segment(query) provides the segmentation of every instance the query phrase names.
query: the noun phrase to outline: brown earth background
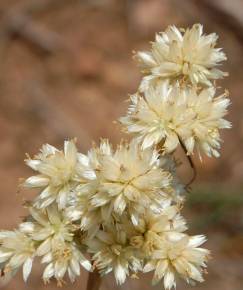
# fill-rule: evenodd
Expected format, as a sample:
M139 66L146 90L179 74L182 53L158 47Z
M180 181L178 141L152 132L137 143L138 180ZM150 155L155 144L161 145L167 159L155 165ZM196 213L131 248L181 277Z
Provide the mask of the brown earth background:
M35 154L43 143L49 143L61 148L65 138L77 137L79 149L86 152L94 140L98 142L100 137L109 137L114 144L118 143L121 137L127 138L119 132L119 126L112 122L126 112L128 94L134 92L138 86L140 78L139 71L132 59L132 51L149 48L149 41L153 40L155 33L164 30L169 23L184 27L199 22L203 24L206 32L215 32L219 34L219 46L223 47L229 59L223 69L230 72L230 76L217 84L229 89L232 102L228 118L233 124L233 129L222 132L223 146L220 159L212 159L204 158L203 163L196 161L198 177L188 196L188 201L183 212L190 224L190 233L197 234L205 233L208 237L207 247L211 250L213 259L210 261L205 283L195 286L194 290L243 290L243 195L242 191L243 177L243 98L242 94L243 84L243 0L82 0L34 0L28 1L0 0L0 179L1 183L0 208L0 228L7 229L14 228L26 212L21 205L23 200L33 198L33 193L18 192L18 178L30 176L31 172L24 164L25 153ZM54 281L45 287L41 280L41 269L36 265L28 282L25 285L19 272L11 282L0 279L0 288L8 290L58 289ZM118 289L134 290L163 289L162 283L153 288L150 284L151 275L143 275L140 280L129 280L121 287L116 286L111 276L104 279L101 290ZM67 283L63 289L85 289L87 274L83 272L81 276L74 285ZM190 177L190 169L179 149L178 156L185 164L179 171L183 181ZM176 289L182 290L192 288L181 282Z

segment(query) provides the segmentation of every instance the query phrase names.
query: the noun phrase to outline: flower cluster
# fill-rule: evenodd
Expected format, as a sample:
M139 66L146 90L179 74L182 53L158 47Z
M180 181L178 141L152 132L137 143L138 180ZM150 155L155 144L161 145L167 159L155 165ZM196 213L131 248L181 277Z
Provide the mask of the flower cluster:
M202 152L210 157L212 156L219 157L220 140L219 129L230 128L232 124L223 118L227 112L227 108L230 102L226 93L216 97L214 87L207 88L200 90L196 87L181 89L179 85L172 86L165 80L155 88L151 87L144 93L144 97L138 93L131 96L131 105L126 116L119 119L124 126L127 132L134 134L137 140L142 143L142 148L145 149L163 142L163 150L167 153L173 152L182 141L185 146L190 156L196 148L199 153Z
M217 34L203 35L201 25L195 25L183 33L174 26L157 36L150 52L138 52L136 56L145 74L138 92L131 96L131 103L127 115L119 119L126 132L135 136L132 140L122 142L114 148L108 140L101 140L98 146L94 145L86 154L78 152L75 140L64 141L64 149L60 150L48 144L43 145L39 153L31 159L28 155L26 163L35 173L21 184L24 187L38 190L34 200L25 204L29 214L15 231L0 231L0 267L3 273L15 274L19 268L23 267L23 275L25 282L31 271L33 262L37 257L44 264L43 279L45 283L54 277L60 286L67 275L72 283L80 273L80 266L89 271L98 271L102 277L112 271L118 284L124 283L127 277L137 277L138 273L154 271L152 284L162 281L166 290L176 287L176 278L180 277L189 283L202 282L210 252L200 246L207 240L203 235L191 236L187 234L187 223L180 213L183 207L185 187L177 176L174 152L178 146L182 146L189 159L195 150L200 154L204 153L209 156L219 157L220 140L219 129L230 128L230 123L224 119L230 102L226 93L218 96L212 81L227 75L214 67L226 58L222 51L216 47Z
M190 29L179 29L174 26L169 26L166 31L156 35L155 42L152 43L151 51L144 51L136 53L135 58L138 62L145 76L142 81L140 86L140 90L143 91L147 89L151 86L155 86L163 80L169 80L170 82L181 81L179 82L195 85L200 84L206 86L212 86L212 80L220 79L228 74L216 68L222 61L226 60L226 56L221 50L221 48L215 48L218 37L215 33L207 35L203 35L203 26L200 24L196 24Z

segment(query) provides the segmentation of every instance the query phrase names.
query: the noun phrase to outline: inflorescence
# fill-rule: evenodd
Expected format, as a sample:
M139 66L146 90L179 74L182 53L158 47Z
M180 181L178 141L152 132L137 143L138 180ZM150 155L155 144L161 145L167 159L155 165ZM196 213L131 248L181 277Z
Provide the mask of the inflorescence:
M131 95L131 103L125 116L119 119L125 132L132 135L131 141L124 141L114 148L108 140L101 140L100 144L91 148L86 155L77 151L76 140L65 141L63 151L48 144L43 145L39 153L32 158L28 157L25 162L34 172L33 176L26 179L21 185L26 188L33 188L37 190L37 194L33 201L26 203L29 214L14 231L0 231L0 265L2 272L14 275L21 266L25 282L31 271L33 262L38 256L45 267L42 277L45 283L54 277L60 286L63 282L66 274L72 283L80 273L80 266L89 271L98 271L101 276L113 272L117 283L122 285L129 276L136 277L141 273L153 271L153 284L163 281L164 289L170 289L176 286L176 279L180 277L189 283L202 282L210 252L200 246L207 240L204 235L188 236L186 220L181 215L186 188L177 177L174 153L177 147L182 146L189 159L195 151L202 159L203 155L218 157L221 141L219 129L231 127L231 123L224 119L230 102L227 93L217 95L215 81L227 75L216 67L227 58L220 48L216 48L217 34L204 35L202 25L197 24L185 30L171 26L164 32L157 34L150 51L136 52L135 57L144 74L137 93Z

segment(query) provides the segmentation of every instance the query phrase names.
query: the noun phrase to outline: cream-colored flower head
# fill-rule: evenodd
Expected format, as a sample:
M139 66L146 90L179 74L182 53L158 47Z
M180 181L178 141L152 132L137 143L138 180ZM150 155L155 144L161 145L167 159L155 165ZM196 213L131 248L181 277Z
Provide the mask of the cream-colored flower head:
M42 210L32 207L28 207L31 215L26 222L21 225L21 229L30 236L37 246L36 249L36 255L42 257L42 263L46 263L48 264L45 269L43 275L43 281L48 282L51 277L55 277L59 284L62 283L65 273L68 272L69 277L72 282L75 280L75 277L80 275L80 265L90 272L91 268L91 263L85 258L80 249L81 245L81 239L79 239L80 244L78 244L74 238L74 233L77 231L78 227L72 224L67 218L62 211L57 209L57 205L53 204Z
M38 172L39 174L28 178L23 185L30 188L39 188L41 192L36 199L35 206L42 208L46 207L55 201L57 202L60 208L64 208L66 205L69 193L76 185L79 179L76 175L76 170L78 162L78 156L76 146L74 141L65 141L64 146L64 151L61 151L52 146L48 144L43 145L42 149L41 149L39 154L32 159L27 159L26 164L34 170Z
M100 180L98 176L100 171L101 165L100 160L105 156L110 156L113 151L111 146L108 140L102 139L99 146L94 145L88 152L87 155L79 153L79 163L78 172L79 176L83 176L86 180L86 182L79 183L73 192L70 194L69 205L66 209L66 214L70 220L75 221L80 224L80 230L87 232L88 237L94 236L97 231L103 223L110 222L112 217L111 215L113 208L109 203L105 204L100 207L93 206L93 197L99 192Z
M74 282L77 276L80 276L80 265L82 265L86 270L91 271L91 264L83 255L80 250L80 246L74 242L68 243L60 240L53 245L51 253L45 255L42 259L42 263L46 263L48 264L45 269L43 273L43 279L46 284L53 276L58 282L59 287L63 284L64 276L67 272L71 282Z
M161 241L160 248L154 251L151 255L151 257L147 263L144 268L144 272L155 270L153 279L153 283L158 283L162 278L164 282L164 288L166 289L176 288L176 282L175 278L177 274L178 275L189 283L191 283L194 281L201 282L205 281L202 276L203 268L205 268L209 255L209 251L205 249L198 247L206 241L205 237L200 235L190 237L184 234L180 233L168 233L166 238Z
M34 242L29 235L22 231L21 228L14 231L0 231L0 257L1 269L6 273L10 272L13 276L19 268L23 265L23 275L24 281L27 281L32 268L33 260L35 256L36 246Z
M102 276L111 272L113 272L117 283L121 284L125 282L127 276L129 276L130 272L135 273L142 270L142 265L140 259L137 258L136 254L137 250L130 245L127 236L126 232L121 225L113 225L111 224L106 226L104 230L100 230L96 235L96 237L90 240L87 240L88 251L93 254L92 258L94 262L94 267L98 269L98 270Z
M160 214L156 214L151 211L147 210L143 217L139 221L138 225L134 226L130 239L130 244L136 248L140 249L144 256L145 257L149 257L153 251L159 248L161 241L165 235L169 232L184 232L187 228L186 223L183 217L179 213L180 209L176 206L170 206L165 208L164 208Z
M51 247L52 241L59 240L65 241L69 242L73 240L74 233L77 228L67 219L63 213L63 211L59 211L56 205L53 204L46 208L41 210L31 206L28 207L31 215L28 218L26 222L21 224L21 230L31 235L32 239L40 242L40 246L37 250L37 254L40 255L46 254Z
M117 284L123 284L128 276L137 277L137 273L154 271L153 284L163 280L165 290L169 290L176 287L176 277L180 277L189 283L202 282L209 255L209 251L200 247L206 240L203 235L189 236L185 233L187 229L186 221L180 214L184 200L185 187L178 179L173 154L179 145L188 156L195 153L218 157L220 146L220 129L231 127L231 123L224 119L230 102L226 93L217 97L215 80L227 76L217 67L227 58L220 48L216 48L217 37L215 33L208 35L203 34L203 25L197 24L185 30L171 26L164 32L157 35L150 51L139 52L135 55L144 75L137 93L131 96L131 104L126 115L119 119L125 131L135 137L129 142L122 142L115 148L106 140L101 140L100 145L92 147L86 155L77 151L75 140L65 141L63 151L45 143L37 155L25 161L28 166L35 171L35 175L28 178L22 183L24 187L37 189L39 193L33 202L25 203L30 213L15 231L0 231L0 272L12 276L22 267L25 282L31 271L34 258L38 257L41 263L45 265L42 277L45 283L54 278L62 285L66 276L73 282L80 273L80 266L89 271L96 271L103 276L113 271ZM193 168L193 160L187 156ZM85 254L89 254L90 260L86 258Z
M144 91L151 86L158 84L161 80L168 79L172 81L178 80L188 84L199 84L209 86L211 85L211 80L222 78L228 74L216 68L222 61L226 60L226 57L220 48L215 48L218 37L215 33L207 35L203 35L203 26L200 24L194 24L191 29L180 30L174 26L169 26L166 31L156 35L155 42L152 43L151 51L137 52L135 58L138 62L145 76L143 78L139 90Z
M191 88L181 89L179 85L175 86L171 86L166 80L155 88L152 87L144 93L144 96L137 94L131 96L131 105L128 111L127 116L120 118L120 122L125 126L125 130L129 133L133 133L138 141L142 143L142 148L145 149L158 144L162 145L165 153L172 153L182 141L187 150L188 154L192 154L194 149L209 156L219 157L220 140L219 129L231 127L230 123L223 118L227 113L227 108L230 102L226 94L216 97L215 94L215 88L211 87L198 91L195 87Z
M144 209L158 203L162 194L172 189L170 185L172 177L169 172L159 167L158 153L154 149L150 148L141 151L141 147L135 142L131 142L130 144L124 143L120 144L116 150L110 150L110 154L99 154L98 158L99 160L99 165L96 169L96 173L98 182L98 186L97 193L92 196L91 204L95 207L105 207L107 212L114 213L120 215L126 210L130 213L132 220L136 220L138 215L144 211Z
M161 156L158 159L158 153L151 148L145 152L141 150L140 146L132 141L131 144L122 143L115 151L107 140L101 140L99 147L95 146L86 155L78 154L83 157L79 159L83 171L78 174L85 176L95 176L95 178L86 179L86 183L80 183L70 195L69 205L66 209L66 213L70 220L80 222L81 230L88 231L88 235L94 235L102 224L106 224L118 219L121 214L127 209L135 224L140 214L144 212L146 205L149 205L153 211L159 213L163 208L175 203L181 203L183 200L183 186L176 177L175 164L169 156ZM153 179L146 183L146 179L150 179L151 176Z

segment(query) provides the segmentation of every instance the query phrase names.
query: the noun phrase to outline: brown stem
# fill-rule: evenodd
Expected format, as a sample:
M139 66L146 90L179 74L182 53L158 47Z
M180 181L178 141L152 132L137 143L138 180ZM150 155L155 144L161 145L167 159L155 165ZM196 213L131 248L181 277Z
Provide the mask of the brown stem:
M187 154L187 150L182 140L179 137L179 141L182 148L192 169L193 173L192 177L191 178L187 184L186 183L186 188L189 189L190 185L194 182L197 176L197 173L195 165L193 161L193 160L190 155Z
M90 272L88 278L86 290L99 290L101 283L101 279L100 274L96 271L92 272Z

